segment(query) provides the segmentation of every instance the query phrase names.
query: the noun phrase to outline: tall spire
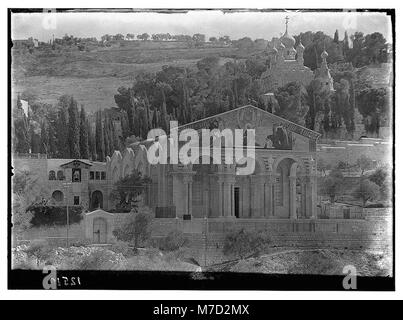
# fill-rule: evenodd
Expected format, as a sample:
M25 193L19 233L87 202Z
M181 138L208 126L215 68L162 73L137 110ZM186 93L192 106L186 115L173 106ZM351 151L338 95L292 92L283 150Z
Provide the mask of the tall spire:
M288 23L290 18L287 16L285 18L286 22L285 23L286 27L285 34L289 33L288 32Z

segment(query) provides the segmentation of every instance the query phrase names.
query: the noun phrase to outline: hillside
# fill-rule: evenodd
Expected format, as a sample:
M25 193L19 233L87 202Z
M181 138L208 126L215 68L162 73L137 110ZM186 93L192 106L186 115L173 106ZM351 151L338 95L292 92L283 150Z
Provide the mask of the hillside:
M27 51L12 50L12 84L16 93L28 92L44 102L55 103L58 97L63 94L71 94L90 112L115 105L114 96L118 87L130 85L137 74L143 71L154 72L160 70L162 66L167 64L179 66L194 66L198 60L209 56L218 56L223 57L223 62L236 54L236 49L229 47L188 48L179 43L169 43L165 44L148 42L140 45L136 41L123 46L101 47L88 51L80 51L69 48L59 49L53 51L48 48L36 50L31 54Z

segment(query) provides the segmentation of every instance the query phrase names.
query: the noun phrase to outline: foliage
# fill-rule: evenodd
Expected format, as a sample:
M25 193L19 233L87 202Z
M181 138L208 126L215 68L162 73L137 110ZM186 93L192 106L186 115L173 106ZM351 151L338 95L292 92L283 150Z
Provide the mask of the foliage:
M120 253L125 257L130 257L134 255L135 255L136 251L135 248L131 247L129 243L121 241L118 241L115 243L110 247L109 248L110 250L116 253Z
M271 241L268 235L264 232L248 231L244 229L238 230L233 230L228 233L225 238L224 243L223 253L227 256L233 256L238 258L243 259L249 256L260 253L263 250L269 245Z
M331 169L331 164L326 162L323 158L319 158L317 162L317 170L325 175L326 175L326 171Z
M134 244L135 247L145 244L147 240L149 240L151 233L150 227L151 227L152 216L152 212L149 208L145 207L140 207L137 212L129 214L125 219L124 223L119 227L113 231L114 236L120 241L122 241Z
M366 171L372 168L373 164L372 160L368 157L365 155L361 155L357 160L356 164L359 169L360 169L361 173L361 175L363 175L365 171Z
M274 114L275 114L288 120L301 125L305 125L304 120L309 108L305 103L306 91L304 87L296 82L291 82L282 87L278 88L275 93L275 97L278 103L274 110Z
M165 251L173 251L178 250L187 244L187 240L184 235L183 232L177 231L171 231L161 242L160 240L159 248L160 250Z
M67 224L67 206L38 205L32 205L26 209L33 214L32 218L30 222L34 227L45 226L63 226ZM69 224L79 223L83 218L81 214L82 212L82 207L74 206L75 207L69 206L68 210L69 214Z
M362 180L359 185L355 190L353 194L357 199L361 199L362 201L362 205L364 208L368 200L375 200L379 197L380 191L380 189L378 185L368 179L362 179Z
M13 189L12 206L12 214L13 228L20 230L30 229L33 216L29 209L32 205L44 203L48 191L46 185L43 184L38 174L28 171L15 171L12 180Z
M339 170L335 169L333 169L328 176L325 177L322 188L320 191L321 194L329 196L332 203L336 200L336 196L340 194L343 188L343 181L344 179L342 174Z
M151 180L147 177L142 177L141 172L135 171L118 180L115 184L114 188L110 194L110 198L116 202L116 210L126 212L130 212L131 210L136 208L140 197L143 193L146 186Z

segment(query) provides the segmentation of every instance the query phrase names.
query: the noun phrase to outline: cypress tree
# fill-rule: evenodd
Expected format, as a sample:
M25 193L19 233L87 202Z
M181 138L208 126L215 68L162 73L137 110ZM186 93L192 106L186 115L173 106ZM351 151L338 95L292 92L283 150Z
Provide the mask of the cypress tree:
M70 158L70 151L68 139L69 131L67 123L68 119L67 109L63 106L61 106L59 110L58 115L56 122L56 144L57 156L60 158Z
M14 113L13 119L14 135L13 147L15 152L22 153L28 153L30 148L30 142L29 131L28 118L25 116L19 96L17 102L17 107Z
M104 121L103 129L104 133L104 144L105 144L104 148L105 152L105 156L111 155L110 136L109 117L106 115L105 114Z
M86 114L83 106L81 106L80 119L80 153L82 158L84 159L88 159L90 158L89 151L89 143L88 124L86 118Z
M93 130L92 130L89 122L87 119L87 129L88 135L89 153L89 159L94 160L98 159L97 158L96 146L95 139L95 134Z
M338 30L335 31L333 42L334 41L335 43L339 43L339 37Z
M68 134L70 150L70 156L73 158L80 158L80 127L79 114L77 104L77 102L71 97L70 99L68 111L69 117L69 127Z
M96 114L96 123L95 138L95 142L97 158L98 161L104 161L105 157L105 149L104 134L102 122L102 115L100 110Z
M45 122L47 121L43 121L41 125L41 139L40 148L40 152L44 154L49 154L49 133L48 124Z

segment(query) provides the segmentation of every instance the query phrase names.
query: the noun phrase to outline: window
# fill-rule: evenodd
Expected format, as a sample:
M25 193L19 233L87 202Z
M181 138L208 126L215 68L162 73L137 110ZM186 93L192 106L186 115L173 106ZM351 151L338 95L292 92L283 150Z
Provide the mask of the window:
M79 205L80 203L80 197L78 196L74 196L74 205Z
M89 179L92 180L94 180L94 171L90 171L90 175Z
M64 197L63 193L61 191L57 190L52 193L52 197L56 202L60 202L63 201Z
M49 180L56 180L56 176L55 171L51 170L50 172L49 170Z
M98 170L96 173L96 180L100 180L100 173Z
M81 182L81 169L72 169L72 181L75 182Z
M101 174L101 180L106 180L106 172L102 171Z
M57 180L65 180L65 178L63 170L59 170L57 173Z

